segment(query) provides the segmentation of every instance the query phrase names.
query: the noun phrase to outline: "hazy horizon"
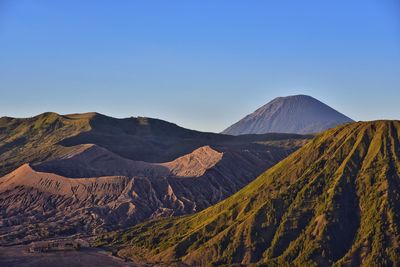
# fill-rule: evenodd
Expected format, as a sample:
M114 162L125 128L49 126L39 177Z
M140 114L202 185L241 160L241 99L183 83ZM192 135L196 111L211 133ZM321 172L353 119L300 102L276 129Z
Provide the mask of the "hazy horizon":
M204 1L200 3L180 1L148 1L144 3L125 1L114 3L103 1L6 1L0 2L0 116L29 117L49 110L61 114L91 112L97 112L118 118L136 116L151 117L166 120L187 128L203 131L219 132L276 97L299 94L310 95L355 120L399 119L400 107L397 102L400 97L400 4L394 0L340 1L329 3L318 1L255 1L251 3L235 1Z

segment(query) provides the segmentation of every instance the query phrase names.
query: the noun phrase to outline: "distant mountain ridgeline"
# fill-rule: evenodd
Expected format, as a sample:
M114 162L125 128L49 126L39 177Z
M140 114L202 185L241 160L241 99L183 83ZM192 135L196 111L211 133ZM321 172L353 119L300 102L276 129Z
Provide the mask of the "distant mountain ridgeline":
M8 173L25 163L36 163L53 159L68 153L72 146L87 144L95 144L123 157L134 160L150 162L167 162L189 153L198 148L205 145L240 147L251 145L252 148L268 149L268 144L260 144L265 141L296 139L308 139L308 136L282 134L252 135L237 137L211 133L205 133L186 129L162 120L141 117L135 118L118 119L95 113L60 115L53 113L44 113L35 117L23 119L4 117L0 118L0 176Z

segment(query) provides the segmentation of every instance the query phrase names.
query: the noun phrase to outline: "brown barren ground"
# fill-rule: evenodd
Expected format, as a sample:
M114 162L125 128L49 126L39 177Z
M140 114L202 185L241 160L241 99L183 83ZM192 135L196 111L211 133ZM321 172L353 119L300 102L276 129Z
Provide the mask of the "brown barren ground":
M79 251L51 252L41 253L32 253L27 251L29 245L18 245L20 246L4 247L0 247L0 266L5 267L55 267L53 266L62 267L112 267L119 267L126 266L137 267L144 266L146 265L141 265L131 262L127 262L120 258L111 255L106 251L94 248L84 248Z

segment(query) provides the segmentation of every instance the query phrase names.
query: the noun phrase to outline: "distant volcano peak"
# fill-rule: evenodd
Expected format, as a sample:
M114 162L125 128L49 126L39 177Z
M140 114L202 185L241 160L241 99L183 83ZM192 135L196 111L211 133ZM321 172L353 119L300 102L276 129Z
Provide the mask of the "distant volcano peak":
M353 122L353 120L316 99L307 95L294 95L285 97L278 97L274 99L226 129L221 133L234 135L249 134L261 134L273 132L307 134L320 132L344 123Z

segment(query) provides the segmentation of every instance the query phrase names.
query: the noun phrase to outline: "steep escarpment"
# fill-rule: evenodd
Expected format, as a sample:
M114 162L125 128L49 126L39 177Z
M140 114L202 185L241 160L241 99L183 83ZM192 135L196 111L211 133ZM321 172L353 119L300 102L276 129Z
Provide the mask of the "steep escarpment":
M263 264L267 266L283 266L288 264L298 266L399 266L400 244L400 121L377 121L355 123L338 127L321 134L299 150L267 171L247 186L232 196L217 204L194 215L153 221L136 226L128 230L104 236L98 239L99 244L108 245L119 249L119 254L139 260L169 264L182 262L189 265L206 265Z

